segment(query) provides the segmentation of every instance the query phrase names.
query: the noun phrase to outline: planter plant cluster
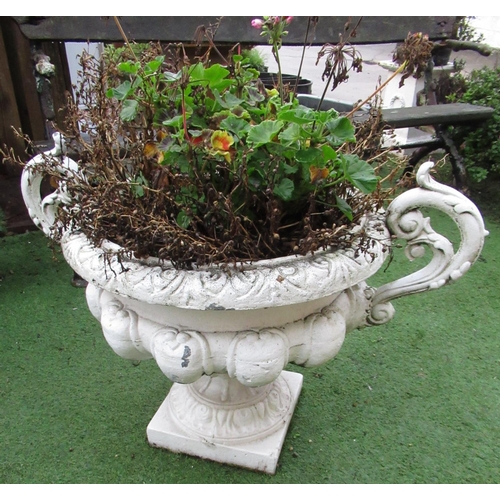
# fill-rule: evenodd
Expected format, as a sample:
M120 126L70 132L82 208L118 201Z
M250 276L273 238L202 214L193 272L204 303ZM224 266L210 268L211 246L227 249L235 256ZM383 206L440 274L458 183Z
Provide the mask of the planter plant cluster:
M223 63L210 64L215 27L203 28L210 50L191 62L180 45L150 45L141 50L121 50L98 60L83 54L81 61L81 83L69 105L65 135L56 134L54 150L34 157L24 168L22 182L24 199L34 221L59 244L70 266L89 283L85 292L91 313L100 321L107 342L121 357L137 360L154 358L165 375L175 383L146 430L151 445L274 474L279 455L302 385L302 374L284 371L288 362L317 367L336 356L348 331L389 321L395 312L389 300L408 294L437 288L464 275L479 254L486 233L478 209L455 189L437 184L429 175L431 162L422 166L416 178L420 186L396 197L384 214L383 203L392 190L380 187L392 177L381 178L380 171L388 169L389 152L380 150L381 119L377 109L357 131L348 116L300 105L292 82L283 81L278 50L293 21L290 17L272 16L251 22L268 39L279 67L277 87L268 90L244 56L230 53ZM409 257L421 256L423 243L432 247L433 259L423 270L374 290L364 282L380 268L390 251L392 235L406 239ZM361 61L349 41L357 28L347 29L338 44L322 46L327 84L334 87L348 78L348 68L361 69ZM418 209L421 205L436 208L450 215L461 228L462 244L455 255L451 242L434 232ZM416 68L429 43L424 35L409 36L406 68ZM57 191L41 199L40 180L48 174L58 181ZM65 155L68 148L78 151L78 164Z
M222 64L207 64L208 59L187 63L180 47L163 48L154 44L137 55L132 51L122 51L120 58L108 57L101 61L89 56L82 56L81 83L74 102L69 103L69 120L64 134L68 147L80 153L79 169L68 177L54 164L50 174L64 182L66 192L81 209L63 209L57 214L63 231L76 224L97 247L107 238L138 257L153 256L171 261L180 268L203 265L251 261L350 245L350 224L356 225L367 210L381 206L378 178L373 164L350 152L347 145L355 143L355 130L350 120L333 110L317 111L300 105L291 85L280 82L276 89L267 89L244 57L236 54ZM284 18L275 23L271 18L266 25L273 39L281 37L289 22Z

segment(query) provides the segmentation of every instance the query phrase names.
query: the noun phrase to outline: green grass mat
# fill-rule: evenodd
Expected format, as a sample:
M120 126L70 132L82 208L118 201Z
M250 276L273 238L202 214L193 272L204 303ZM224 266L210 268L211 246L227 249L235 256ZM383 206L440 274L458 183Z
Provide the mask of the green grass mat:
M486 220L490 233L481 257L469 273L458 282L438 290L395 300L396 316L389 324L350 333L337 357L321 367L305 369L291 365L289 369L305 374L304 385L281 455L276 476L270 476L149 447L145 429L171 386L153 360L134 364L114 354L103 338L99 325L87 309L83 290L70 287L72 272L59 254L55 261L46 239L40 232L0 238L0 481L4 483L421 483L497 483L500 478L500 269L499 264L500 224ZM396 249L393 263L373 280L373 284L382 284L421 266L419 262L407 262L401 249ZM435 229L448 229L452 222L439 216Z

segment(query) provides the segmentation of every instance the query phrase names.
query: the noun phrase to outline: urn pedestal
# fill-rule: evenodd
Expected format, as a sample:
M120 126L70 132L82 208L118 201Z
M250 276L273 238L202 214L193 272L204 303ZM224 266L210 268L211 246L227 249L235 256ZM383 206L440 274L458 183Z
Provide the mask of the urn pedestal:
M99 321L108 344L121 357L137 360L154 358L162 372L175 383L147 429L148 442L154 446L273 474L302 387L303 375L284 370L289 363L315 367L325 363L338 353L348 331L363 325L373 292L363 281L380 267L384 260L388 235L380 215L370 220L376 251L371 257L347 252L337 254L319 253L314 256L279 259L248 265L245 271L228 273L216 268L196 271L180 271L159 263L109 260L110 248L94 249L82 234L76 232L64 234L61 243L65 259L89 281L86 292L87 302L92 313ZM128 270L118 273L118 265Z
M472 202L452 188L435 182L429 175L432 163L420 166L417 176L418 187L399 195L383 213L368 214L354 230L370 239L369 251L362 251L355 245L349 250L323 251L307 256L293 256L246 264L242 270L226 271L218 267L176 271L168 262L118 258L116 245L108 243L97 249L77 229L65 232L60 239L63 254L74 271L88 281L86 296L90 310L100 323L107 342L119 356L136 360L155 359L162 372L175 383L147 428L147 437L152 446L275 474L280 451L302 387L302 375L284 370L289 363L310 367L325 363L338 354L347 332L364 327L384 324L395 315L391 300L409 294L435 289L460 278L480 255L486 233L480 213ZM54 193L42 200L40 196L40 178L34 165L45 160L41 154L28 163L22 176L22 192L31 217L50 237L54 235L53 228L57 207L67 201L63 185ZM406 254L411 259L421 256L427 246L433 257L421 270L375 289L368 286L365 281L378 271L388 257L393 237L406 240ZM449 215L460 228L461 241L457 251L448 239L432 230L429 219L419 211L424 207L435 208ZM63 155L60 168L71 170L77 167ZM63 154L57 146L50 154L57 158Z
M302 386L302 375L284 370L275 381L262 387L250 388L231 378L227 375L205 376L195 383L186 385L174 384L169 394L147 427L147 435L149 443L154 446L205 458L215 461L230 464L274 474L280 453Z

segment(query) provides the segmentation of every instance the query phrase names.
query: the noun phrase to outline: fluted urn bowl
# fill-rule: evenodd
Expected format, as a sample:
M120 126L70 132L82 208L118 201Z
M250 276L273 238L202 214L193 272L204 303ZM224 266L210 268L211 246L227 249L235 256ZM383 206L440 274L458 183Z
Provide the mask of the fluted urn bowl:
M390 301L400 296L440 287L461 277L478 257L486 234L480 213L472 202L456 190L436 182L428 175L433 163L425 163L416 175L419 186L398 196L384 213L368 214L353 231L370 237L369 252L362 251L355 243L349 250L317 252L313 255L280 258L247 264L241 269L224 270L219 267L179 270L165 262L117 258L117 245L108 243L96 249L78 229L65 232L60 241L63 253L70 266L88 282L86 296L91 313L100 321L106 341L119 356L135 360L155 359L162 372L175 383L148 426L147 436L150 445L274 474L281 448L302 387L303 375L284 370L289 362L309 367L327 363L339 352L346 334L354 329L386 323L395 313ZM26 165L22 180L23 195L31 217L51 237L57 206L68 201L63 186L42 201L40 194L40 178L34 166L45 159L39 154ZM393 237L405 239L408 258L421 256L425 245L431 249L433 257L420 271L374 290L365 281L378 271L387 257ZM435 232L420 211L422 207L436 208L449 215L460 228L461 240L458 250L443 236ZM78 167L64 155L64 150L57 146L48 154L61 158L61 169L71 170Z

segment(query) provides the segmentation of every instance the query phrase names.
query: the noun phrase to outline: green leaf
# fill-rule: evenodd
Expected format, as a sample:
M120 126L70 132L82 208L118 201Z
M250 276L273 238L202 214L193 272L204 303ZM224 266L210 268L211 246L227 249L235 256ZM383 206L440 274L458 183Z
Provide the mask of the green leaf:
M208 128L208 125L204 116L199 116L201 115L194 113L196 114L189 115L190 123L192 126L204 129Z
M201 80L205 80L204 79L205 70L202 63L198 63L190 66L189 67L189 79L190 83L194 83L199 84ZM186 67L183 69L186 70Z
M313 165L323 164L323 154L322 150L315 148L310 148L302 150L296 152L296 160L302 163L306 163L308 166Z
M237 118L241 118L246 120L249 121L251 120L251 116L250 113L241 106L237 106L231 109L231 113L237 117Z
M208 68L204 68L203 64L199 63L189 68L190 84L195 85L208 85L213 90L218 89L216 90L222 91L226 88L231 85L233 81L225 78L230 73L226 68L219 64L214 64Z
M230 109L234 108L240 105L243 101L243 100L228 92L227 91L224 95L224 99Z
M326 123L326 128L330 133L327 139L331 145L335 146L339 146L346 142L355 142L355 135L354 137L355 130L353 125L348 118L344 117L338 117Z
M344 155L343 158L344 173L347 179L359 190L366 194L373 192L377 186L379 180L370 164L354 155Z
M226 68L219 64L214 64L204 70L204 78L208 80L209 87L213 87L222 82L230 72Z
M186 229L188 228L191 222L191 217L187 215L184 211L180 211L176 218L177 225L178 224L181 228Z
M289 201L292 197L293 192L295 187L293 181L288 178L283 178L279 184L274 187L273 193L284 201Z
M166 70L163 74L166 80L166 81L171 82L180 80L182 76L182 71L178 71L177 73L174 73L167 71Z
M133 193L135 197L139 197L139 198L144 196L144 187L142 186L148 186L149 184L147 180L142 173L143 172L139 172L136 176L134 180L130 183L130 188Z
M168 126L170 126L178 129L182 127L183 125L183 117L182 115L178 115L170 119L166 120L163 121L163 125Z
M348 203L343 199L337 196L336 197L336 202L337 206L348 219L351 222L353 218L353 214L352 209Z
M130 81L126 80L117 87L112 89L109 89L106 94L109 98L113 97L119 100L124 100L129 96L132 91L132 85Z
M143 82L143 80L140 76L136 76L132 82L131 87L134 90L140 86Z
M331 160L335 160L337 158L337 154L336 152L331 146L327 145L323 145L321 149L322 149L325 162L327 162Z
M147 63L144 68L145 69L145 73L148 74L155 73L161 66L164 60L164 56L159 56L154 59L154 60Z
M299 124L295 123L291 123L279 134L279 138L282 145L286 146L290 146L295 143L299 141L301 137L301 128Z
M242 138L249 130L251 127L249 123L245 120L238 117L234 115L231 115L221 121L220 125L220 129L229 131L235 134L238 138Z
M312 109L301 106L297 108L281 111L278 115L278 119L294 123L301 125L313 122L315 118L315 114Z
M131 61L126 61L128 62L123 62L117 65L118 70L124 73L133 74L135 75L138 71L139 67L139 63L135 63Z
M176 165L180 170L183 174L188 174L192 171L192 167L190 163L186 153L184 151L184 154L178 156L176 163Z
M316 120L318 124L326 125L324 124L326 124L330 121L337 119L339 115L337 111L333 108L328 110L322 111L317 111L316 114Z
M138 102L135 100L128 99L123 102L123 106L121 111L120 114L120 118L124 121L132 121L137 115L138 106Z
M144 196L144 189L142 185L138 184L132 184L131 187L131 189L135 197L140 198Z
M244 87L247 91L248 97L247 96L247 101L251 106L255 106L257 102L261 102L265 100L265 96L259 92L257 88L248 85Z
M299 165L297 164L292 164L281 162L280 163L280 169L282 169L284 173L288 175L293 174L297 172L299 168Z
M257 125L253 126L249 132L247 137L247 141L254 144L254 147L258 147L269 143L273 141L273 140L283 127L283 121L276 121L266 120Z
M217 89L213 89L215 98L218 103L222 108L226 109L230 109L235 107L241 104L243 100L238 98L234 95L230 93L225 93L222 97Z
M248 177L250 186L254 188L255 190L260 188L264 182L265 178L264 174L260 166L249 166L247 170Z

